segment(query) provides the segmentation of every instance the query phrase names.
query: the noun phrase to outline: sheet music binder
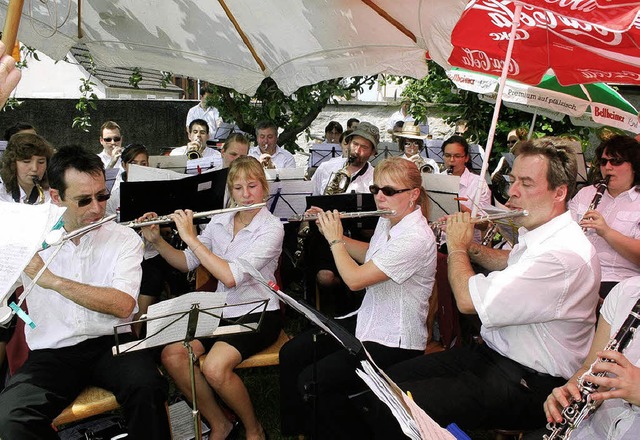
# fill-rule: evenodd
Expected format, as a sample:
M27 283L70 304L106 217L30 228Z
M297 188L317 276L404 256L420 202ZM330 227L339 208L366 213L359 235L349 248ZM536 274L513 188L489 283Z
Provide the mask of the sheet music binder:
M133 220L148 212L155 212L159 215L169 214L178 209L190 209L197 212L219 209L223 208L228 168L187 177L179 180L135 182L122 182L120 186L121 207L120 216L120 222Z

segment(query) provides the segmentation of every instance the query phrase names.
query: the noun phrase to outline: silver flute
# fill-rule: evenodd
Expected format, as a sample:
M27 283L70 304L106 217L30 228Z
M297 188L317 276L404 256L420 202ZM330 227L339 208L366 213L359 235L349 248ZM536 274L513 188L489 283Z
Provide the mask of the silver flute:
M227 213L244 211L257 209L266 206L266 203L259 203L245 206L240 206L209 211L197 212L193 214L193 218L200 218ZM150 220L125 222L120 225L132 228L137 228L160 224L168 224L174 222L173 213L168 215L160 216Z
M470 223L474 224L479 223L495 221L517 217L528 216L529 214L527 210L519 209L516 209L503 212L487 215L483 215L476 217L470 219ZM438 227L445 226L448 221L444 220L430 223L430 227Z
M339 215L340 219L352 218L369 217L388 215L395 215L397 211L393 210L379 210L375 211L366 211L344 212L340 212ZM300 214L293 216L286 219L287 221L292 222L312 221L317 220L319 214Z

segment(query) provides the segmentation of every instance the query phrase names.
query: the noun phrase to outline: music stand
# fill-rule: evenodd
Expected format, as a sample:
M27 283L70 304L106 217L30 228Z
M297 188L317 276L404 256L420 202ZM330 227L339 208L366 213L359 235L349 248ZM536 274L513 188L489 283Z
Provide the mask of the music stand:
M576 184L588 184L588 172L587 167L586 160L582 152L576 152L577 168L577 175Z
M307 197L307 209L314 205L324 210L337 210L341 212L374 211L377 210L373 194L369 193L358 193L353 192L349 193L332 195L325 195L311 196ZM363 218L343 219L343 224L345 229L374 229L378 221L378 217L361 217Z
M117 179L119 173L123 172L122 171L119 167L112 167L114 168L109 168L105 169L105 184L108 191L111 191Z
M472 169L478 171L482 169L484 153L484 149L480 145L476 144L469 144L469 152L471 164Z
M309 161L309 168L318 167L322 163L332 158L338 157L342 157L342 148L339 144L320 143L315 145L309 149L310 156Z
M370 158L369 162L374 166L383 160L389 157L400 156L404 153L399 149L398 143L386 142L379 142L376 155Z
M312 195L313 191L313 186L311 181L301 180L278 180L270 183L270 194L267 202L267 206L270 212L280 219L286 219L295 215L302 214L306 209L307 197Z
M112 349L113 355L116 356L139 350L178 342L182 342L188 352L192 398L192 409L195 438L198 440L202 438L200 416L197 404L197 398L195 382L195 359L190 342L199 337L210 337L233 334L257 330L261 324L269 299L262 300L232 305L226 305L226 294L207 292L193 292L188 294L150 306L147 318L114 326L114 333L115 345ZM143 339L122 344L119 343L119 330L126 326L127 330L132 324L147 322L147 336ZM237 318L225 318L223 314L225 310L231 310L235 307L250 305L255 305L251 310ZM256 322L245 322L243 318L252 313L260 313L260 319Z
M452 214L460 211L460 206L458 198L459 184L460 177L451 175L441 174L436 174L422 173L422 185L427 193L429 201L429 222L434 222L444 216Z
M174 156L156 155L158 156L149 156L149 167L156 168L167 169L183 174L186 172L187 162L187 155L182 155Z

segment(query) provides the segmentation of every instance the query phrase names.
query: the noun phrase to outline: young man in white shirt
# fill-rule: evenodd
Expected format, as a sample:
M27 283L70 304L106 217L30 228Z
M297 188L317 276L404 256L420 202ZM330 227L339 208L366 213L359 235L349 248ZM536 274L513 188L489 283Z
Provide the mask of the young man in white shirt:
M120 126L116 123L112 121L106 121L101 127L100 142L103 148L102 152L98 153L98 155L102 161L105 168L121 167L120 155L121 155L123 148L123 139Z
M59 252L39 279L29 298L29 314L37 326L33 329L25 327L25 336L31 352L26 362L12 377L0 397L0 439L53 439L58 437L51 425L52 420L88 385L98 385L113 392L123 408L130 437L138 439L170 439L170 433L166 410L167 386L149 352L139 351L121 356L112 356L113 326L129 322L134 313L141 280L142 242L133 230L110 222L63 243ZM48 170L52 202L67 209L63 216L65 232L71 232L103 218L109 194L106 189L104 169L98 157L79 147L63 147L51 159ZM25 269L22 279L24 286L30 282L55 250L50 248L35 255ZM122 333L119 341L124 342L134 339L130 333Z
M192 120L200 119L206 121L208 128L207 140L214 140L220 122L222 122L217 108L213 107L208 107L206 104L206 100L212 95L211 91L206 88L201 88L200 93L200 102L189 110L186 119L186 127L188 132L190 132Z

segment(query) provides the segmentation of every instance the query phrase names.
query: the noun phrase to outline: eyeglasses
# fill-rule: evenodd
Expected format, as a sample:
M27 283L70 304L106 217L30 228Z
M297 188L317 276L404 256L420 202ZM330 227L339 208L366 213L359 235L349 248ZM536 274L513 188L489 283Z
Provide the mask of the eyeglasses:
M514 145L519 141L515 140L509 140L505 143L508 145Z
M105 193L107 194L100 194L93 196L84 197L76 201L79 208L81 208L87 206L91 204L94 198L100 203L101 202L105 202L110 199L111 194L109 193Z
M406 140L404 143L405 146L411 146L420 147L422 146L420 141L416 140Z
M106 137L108 138L103 138L104 141L108 143L112 142L120 142L122 138L120 137L112 137L114 138Z
M609 163L613 166L619 166L628 161L622 158L607 158L601 157L599 160L599 165L602 166L606 166L608 162Z
M389 186L380 187L376 185L370 185L369 189L372 194L376 195L381 191L385 196L390 197L395 195L401 193L411 190L411 188L402 189L398 190L393 188Z
M449 159L453 159L451 158L458 159L462 159L467 155L457 154L453 154L445 153L444 156L444 158Z

